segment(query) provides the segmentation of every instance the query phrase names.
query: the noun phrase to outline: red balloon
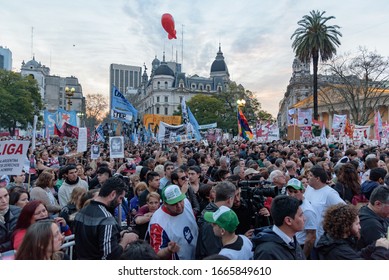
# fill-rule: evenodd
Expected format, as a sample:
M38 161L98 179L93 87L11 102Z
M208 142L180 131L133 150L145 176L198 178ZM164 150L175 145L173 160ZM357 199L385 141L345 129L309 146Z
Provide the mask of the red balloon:
M168 34L168 38L171 39L177 39L176 34L175 25L174 20L171 14L166 13L164 14L163 14L161 19L161 23L163 27Z

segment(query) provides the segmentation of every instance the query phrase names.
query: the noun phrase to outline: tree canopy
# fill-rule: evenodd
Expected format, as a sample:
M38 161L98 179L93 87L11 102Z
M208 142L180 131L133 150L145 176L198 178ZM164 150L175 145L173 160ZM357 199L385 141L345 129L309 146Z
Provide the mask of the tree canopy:
M250 125L254 125L259 120L274 120L271 114L261 109L261 104L250 90L245 90L242 85L238 85L234 82L231 82L228 86L227 90L216 94L199 94L191 98L187 103L199 124L207 124L217 122L219 128L232 132L237 135L237 100L243 99L247 102L242 109ZM179 106L179 113L181 113L181 109Z
M359 47L358 52L336 56L327 63L323 65L324 71L333 78L321 86L320 93L321 102L329 107L331 114L345 109L349 111L353 123L360 125L365 125L372 116L375 111L378 110L380 105L386 104L389 99L389 59L382 56L375 51L370 51L363 47Z
M321 12L312 10L309 15L304 15L302 20L298 21L299 26L292 35L290 39L293 39L292 47L297 57L303 62L310 62L312 58L313 66L313 91L314 119L318 120L318 85L317 87L318 80L317 76L318 70L318 64L319 56L323 62L324 62L333 57L336 53L336 47L340 46L340 42L338 36L343 36L338 30L340 27L336 25L331 26L326 24L328 21L335 18L334 16L324 17L325 11Z
M39 113L43 106L37 82L30 76L23 77L20 73L16 73L4 70L0 70L0 121L1 127L8 129L9 133L13 136L16 128L27 129L28 123L33 124L34 115L38 115L40 120L42 119Z
M88 94L86 97L86 126L90 128L94 128L97 123L102 121L105 117L107 114L108 105L108 101L107 97L106 97L101 94Z

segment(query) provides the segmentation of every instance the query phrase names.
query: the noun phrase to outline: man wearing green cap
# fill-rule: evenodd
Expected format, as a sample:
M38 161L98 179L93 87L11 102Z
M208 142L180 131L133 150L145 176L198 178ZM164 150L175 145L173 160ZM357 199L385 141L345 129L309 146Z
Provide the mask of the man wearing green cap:
M308 259L310 255L316 239L316 232L318 224L317 214L316 211L309 201L304 198L304 188L301 182L298 179L294 178L288 181L286 189L287 191L287 195L296 198L300 201L302 201L301 207L303 211L304 217L304 229L296 233L296 237L299 245L303 247L303 251L307 259Z
M150 244L161 259L182 259L187 260L194 259L198 234L198 229L190 202L188 200L177 185L168 185L162 191L162 196L163 204L153 215L149 223L148 233L150 236Z
M236 235L235 231L239 223L238 218L234 211L229 208L225 206L221 206L216 212L204 212L204 218L207 222L212 223L213 231L216 237L221 238L223 246L219 254L227 257L233 260L249 260L253 258L252 245L251 241L247 237L243 235Z

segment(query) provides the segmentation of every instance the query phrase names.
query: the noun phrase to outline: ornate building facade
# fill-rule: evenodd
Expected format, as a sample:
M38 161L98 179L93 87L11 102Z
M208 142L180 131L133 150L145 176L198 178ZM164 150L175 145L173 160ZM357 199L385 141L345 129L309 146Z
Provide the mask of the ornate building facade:
M202 77L198 75L187 76L181 69L181 64L176 62L166 62L164 54L161 62L156 56L151 64L150 78L147 73L147 67L145 66L141 81L141 86L139 89L137 97L131 100L137 109L140 115L147 114L151 114L172 115L181 104L183 97L187 102L194 96L198 94L209 94L225 91L230 81L230 77L226 63L220 45L216 57L211 66L209 77Z

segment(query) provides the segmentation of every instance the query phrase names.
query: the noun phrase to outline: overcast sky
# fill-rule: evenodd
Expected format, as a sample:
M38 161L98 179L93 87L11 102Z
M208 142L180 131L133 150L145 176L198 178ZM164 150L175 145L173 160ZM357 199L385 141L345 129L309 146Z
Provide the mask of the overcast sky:
M326 12L325 16L336 16L327 23L340 25L343 36L338 54L357 50L358 46L364 46L385 56L389 56L389 0L366 1L330 0L325 1L307 0L252 0L248 1L224 0L96 0L14 0L10 1L0 0L0 45L9 48L13 55L13 69L19 72L23 59L26 63L34 53L36 60L49 67L52 75L66 76L75 75L83 87L83 94L101 93L108 96L109 86L109 64L114 63L142 66L145 62L149 70L155 54L161 60L165 48L167 60L175 60L178 51L178 62L182 62L181 45L183 37L183 71L190 75L197 74L201 76L209 77L210 67L216 55L220 43L232 79L257 95L263 109L276 116L279 102L283 97L292 73L292 64L294 57L290 37L298 26L297 21L314 9ZM169 13L174 17L178 40L169 40L161 25L161 15L165 13ZM33 26L33 41L31 35Z

